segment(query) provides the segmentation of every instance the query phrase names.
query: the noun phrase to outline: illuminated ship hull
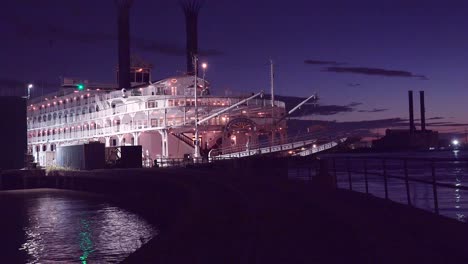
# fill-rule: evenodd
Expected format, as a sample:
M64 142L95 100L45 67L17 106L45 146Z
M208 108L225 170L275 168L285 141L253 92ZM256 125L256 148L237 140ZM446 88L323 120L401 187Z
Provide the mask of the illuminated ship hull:
M204 80L198 78L197 93L197 108L195 108L194 84L196 79L192 76L181 76L167 79L148 85L141 85L127 91L99 88L87 88L81 91L73 88L65 88L56 93L33 99L28 102L28 150L40 166L54 166L57 146L74 145L97 141L104 143L106 147L132 145L141 145L144 165L150 167L155 159L181 159L193 156L195 147L195 119L205 120L198 125L199 135L200 157L207 157L210 150L232 147L245 148L263 141L283 140L286 136L286 121L280 117L285 116L285 106L283 102L277 101L273 102L259 97L249 100L243 100L247 97L230 97L210 95L208 85Z

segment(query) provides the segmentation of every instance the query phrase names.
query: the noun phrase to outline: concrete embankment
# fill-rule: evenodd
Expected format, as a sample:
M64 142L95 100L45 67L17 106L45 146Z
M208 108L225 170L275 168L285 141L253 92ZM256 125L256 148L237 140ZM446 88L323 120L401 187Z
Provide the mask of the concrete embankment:
M282 160L265 159L261 160L247 160L234 163L216 165L209 168L99 171L85 172L80 176L66 171L59 180L72 176L63 184L78 189L97 192L106 192L117 201L161 227L161 234L126 259L124 263L468 263L468 229L466 224L427 212L362 194L333 189L319 180L308 184L286 179L287 167Z

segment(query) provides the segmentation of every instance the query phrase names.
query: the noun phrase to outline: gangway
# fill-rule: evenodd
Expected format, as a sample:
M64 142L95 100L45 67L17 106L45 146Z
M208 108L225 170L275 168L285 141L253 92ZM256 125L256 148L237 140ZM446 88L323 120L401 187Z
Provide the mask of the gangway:
M341 138L335 141L328 142L324 144L320 145L314 145L305 150L299 151L301 152L294 154L297 156L306 156L318 153L332 148L340 144L345 142L347 138Z
M284 151L288 151L296 149L304 148L317 142L317 138L308 136L304 138L291 138L282 142L274 142L269 145L258 144L250 146L245 146L239 147L239 146L221 149L214 149L210 151L209 156L210 160L219 159L227 159L245 157L256 155L268 154L273 153L278 153Z
M321 145L316 146L317 138L309 138L307 139L297 139L293 141L286 143L282 143L276 144L269 146L255 146L250 148L238 149L232 149L214 150L210 151L209 156L209 161L217 160L237 158L247 157L256 155L260 155L276 153L278 154L282 152L288 152L289 155L296 156L306 156L310 155L330 149L346 141L347 138L340 138L337 140L331 141ZM220 152L222 154L215 155Z

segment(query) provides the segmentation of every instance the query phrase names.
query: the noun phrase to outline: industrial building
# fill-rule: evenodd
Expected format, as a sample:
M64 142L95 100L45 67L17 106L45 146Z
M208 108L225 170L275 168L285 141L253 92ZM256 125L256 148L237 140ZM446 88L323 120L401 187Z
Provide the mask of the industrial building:
M420 102L421 124L421 129L417 130L414 122L413 103L413 91L408 91L409 107L409 129L387 129L384 137L373 141L373 148L383 150L427 150L431 148L438 148L439 139L438 132L426 129L425 108L425 98L424 91L420 91Z

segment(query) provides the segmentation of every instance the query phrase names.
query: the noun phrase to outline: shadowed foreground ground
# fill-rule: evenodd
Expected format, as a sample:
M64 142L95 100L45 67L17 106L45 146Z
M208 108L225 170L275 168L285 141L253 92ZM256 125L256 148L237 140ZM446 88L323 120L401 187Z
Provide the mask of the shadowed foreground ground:
M128 258L125 263L468 263L468 230L466 224L451 219L439 217L427 212L357 193L325 190L317 186L283 180L268 181L225 177L213 171L206 171L187 176L182 176L177 179L192 189L192 204L183 221L168 236L154 239Z
M281 160L266 160L251 159L228 165L218 165L207 168L185 168L86 171L79 172L66 171L39 178L32 178L25 183L21 181L24 177L12 175L3 176L3 186L30 186L79 190L103 194L119 205L143 216L160 230L160 234L127 258L123 263L434 263L468 263L468 229L466 224L450 219L437 216L431 213L358 193L327 188L324 179L314 178L315 182L307 183L288 180Z

